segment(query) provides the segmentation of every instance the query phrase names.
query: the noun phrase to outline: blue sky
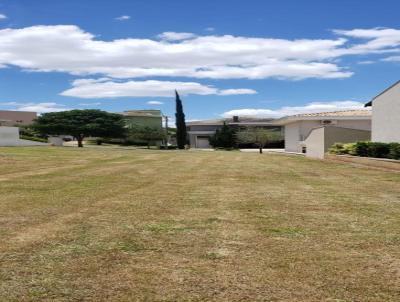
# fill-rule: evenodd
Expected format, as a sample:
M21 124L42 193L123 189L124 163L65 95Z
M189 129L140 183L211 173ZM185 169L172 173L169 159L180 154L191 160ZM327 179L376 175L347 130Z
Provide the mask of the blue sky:
M212 0L194 1L161 0L131 1L114 0L58 1L0 0L0 109L35 110L42 112L75 108L98 108L115 112L131 109L160 109L171 117L174 112L174 88L181 92L187 119L213 118L235 114L274 117L306 111L319 111L357 108L388 86L399 79L400 57L400 26L398 19L399 1L324 0L238 1Z

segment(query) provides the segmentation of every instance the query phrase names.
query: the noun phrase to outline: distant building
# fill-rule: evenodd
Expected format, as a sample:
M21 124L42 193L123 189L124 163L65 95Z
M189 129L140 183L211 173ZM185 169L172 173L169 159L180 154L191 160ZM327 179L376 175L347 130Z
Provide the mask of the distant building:
M273 119L269 118L257 118L245 117L233 116L232 118L209 120L202 120L190 122L187 122L187 131L191 148L200 148L204 149L211 148L209 141L210 137L215 134L216 130L221 128L225 122L229 126L238 128L243 127L261 127L266 129L275 130L281 130L281 126L273 124Z
M37 113L35 112L21 111L16 111L0 110L0 126L11 126L28 125L33 123L33 120L37 118Z
M284 117L275 121L276 124L284 126L285 138L285 151L299 153L304 153L308 156L312 157L323 158L328 149L335 143L345 143L354 142L362 140L369 140L371 135L371 110L348 110L346 111L312 113L302 114Z
M373 98L366 106L372 106L372 141L379 142L384 142L388 143L393 142L400 142L400 81L397 82Z
M159 110L129 110L121 113L124 117L128 125L135 126L144 127L148 127L161 129L162 127L162 112Z

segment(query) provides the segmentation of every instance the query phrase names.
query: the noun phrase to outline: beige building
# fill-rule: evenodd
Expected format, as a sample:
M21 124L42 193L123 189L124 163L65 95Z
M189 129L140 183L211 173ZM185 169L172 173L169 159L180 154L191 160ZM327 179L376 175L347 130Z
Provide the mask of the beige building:
M285 117L275 121L276 124L284 126L285 138L285 151L299 153L304 153L308 156L322 158L324 154L331 145L336 142L340 142L344 143L370 139L371 123L371 110L350 110L343 111L303 114Z
M37 113L35 112L21 111L16 111L0 110L0 126L14 126L31 124L36 117L37 117Z
M372 141L381 142L400 142L400 80L375 97L370 102L365 105L368 106L372 106Z

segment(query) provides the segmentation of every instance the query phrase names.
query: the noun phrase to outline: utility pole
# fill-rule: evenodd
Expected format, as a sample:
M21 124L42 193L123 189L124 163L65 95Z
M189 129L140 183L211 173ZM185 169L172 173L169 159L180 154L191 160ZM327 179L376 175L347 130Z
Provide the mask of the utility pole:
M165 123L165 140L164 144L167 150L168 144L168 116L166 115L164 115Z

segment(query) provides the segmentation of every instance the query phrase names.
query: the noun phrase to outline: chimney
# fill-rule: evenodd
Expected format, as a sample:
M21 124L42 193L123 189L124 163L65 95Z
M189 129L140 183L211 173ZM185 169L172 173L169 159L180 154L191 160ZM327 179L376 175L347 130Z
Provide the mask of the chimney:
M235 123L239 123L239 116L233 116L233 122Z

